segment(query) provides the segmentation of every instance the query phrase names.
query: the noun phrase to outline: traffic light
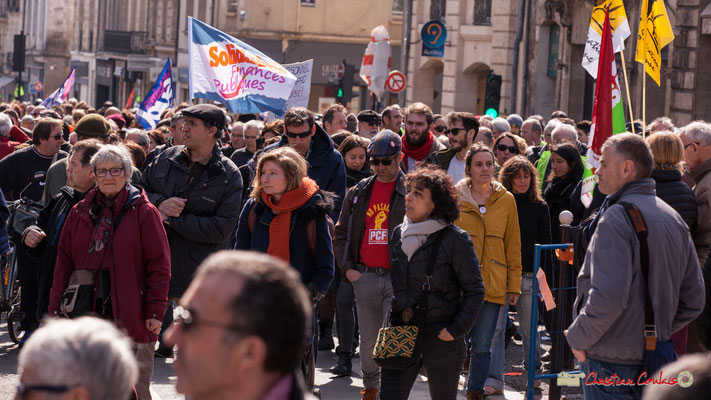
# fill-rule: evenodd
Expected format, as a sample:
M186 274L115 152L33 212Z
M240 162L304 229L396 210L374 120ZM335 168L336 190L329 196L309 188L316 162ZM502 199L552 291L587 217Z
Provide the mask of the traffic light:
M352 87L353 89L355 68L353 64L348 64L344 59L343 63L344 67L344 72L343 76L339 81L338 86L336 89L336 98L337 102L344 105L352 99L353 94Z
M486 86L484 106L485 114L495 117L499 116L499 107L501 96L501 91L502 79L501 75L494 74L493 70L490 70L486 78Z

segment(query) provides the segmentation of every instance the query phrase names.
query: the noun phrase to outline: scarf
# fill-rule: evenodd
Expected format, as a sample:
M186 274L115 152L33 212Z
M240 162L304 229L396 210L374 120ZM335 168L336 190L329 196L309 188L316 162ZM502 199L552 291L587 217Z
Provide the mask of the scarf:
M428 132L428 136L424 143L418 148L414 148L409 145L406 140L402 140L402 146L403 152L406 156L414 159L419 162L423 160L429 153L433 143L434 139L434 135L430 132Z
M401 248L407 256L409 261L414 254L426 241L429 236L430 235L446 227L447 225L439 220L429 219L419 223L413 223L409 218L405 217L401 226Z
M299 187L283 194L279 201L274 202L272 196L262 192L261 199L272 211L275 215L269 227L269 245L267 250L267 254L274 256L288 263L290 261L289 244L289 235L292 211L296 210L305 204L318 192L319 188L315 181L310 178L304 177Z
M110 257L106 257L106 249L111 247L115 228L114 223L127 199L130 192L124 187L113 199L108 198L96 188L86 196L94 196L89 199L90 205L89 213L94 223L94 227L91 236L91 240L89 244L87 261L90 266L98 266L98 270L107 270L109 267L109 261Z

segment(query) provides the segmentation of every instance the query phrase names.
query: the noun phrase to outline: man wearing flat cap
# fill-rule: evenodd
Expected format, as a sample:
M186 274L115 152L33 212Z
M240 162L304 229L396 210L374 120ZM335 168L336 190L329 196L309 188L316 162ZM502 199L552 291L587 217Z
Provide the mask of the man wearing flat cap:
M347 192L335 230L334 249L337 263L346 278L340 285L338 297L346 295L351 287L355 296L361 342L361 366L364 385L363 398L375 398L380 385L380 367L371 359L377 336L392 302L393 293L390 274L389 240L395 227L402 223L405 213L405 176L399 167L402 156L402 144L400 136L390 130L384 130L373 137L368 147L369 161L375 175L362 180ZM339 325L339 340L342 346L338 364L330 371L337 376L347 376L351 373L350 346L345 342L353 338L352 332ZM337 310L339 314L350 310Z
M242 178L237 167L228 158L224 157L217 143L225 127L226 120L224 112L212 104L199 104L184 109L180 112L184 118L184 145L173 146L160 153L144 172L140 182L149 199L160 211L168 237L171 251L172 274L168 296L173 299L182 296L190 283L197 267L210 254L226 248L237 222L241 207ZM172 310L167 311L161 333L172 323ZM162 341L157 356L172 356L172 350L163 346Z
M378 132L380 126L382 122L380 115L376 112L372 110L364 110L359 113L357 117L358 121L358 134L362 137L369 139L372 139Z

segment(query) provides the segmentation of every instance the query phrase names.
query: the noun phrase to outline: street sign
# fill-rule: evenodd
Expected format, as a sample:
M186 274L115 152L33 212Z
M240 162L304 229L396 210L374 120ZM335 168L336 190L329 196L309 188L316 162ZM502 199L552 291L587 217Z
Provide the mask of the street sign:
M423 25L421 32L422 46L422 56L439 57L443 57L445 44L447 35L447 29L441 21L431 20Z
M398 93L402 92L405 88L406 84L406 79L403 73L396 70L390 72L386 81L386 88L393 93Z
M42 82L40 81L36 81L38 82L34 82L32 86L35 91L40 93L43 92L44 86Z
M345 69L344 64L340 63L338 66L337 75L339 80L343 79L345 73Z

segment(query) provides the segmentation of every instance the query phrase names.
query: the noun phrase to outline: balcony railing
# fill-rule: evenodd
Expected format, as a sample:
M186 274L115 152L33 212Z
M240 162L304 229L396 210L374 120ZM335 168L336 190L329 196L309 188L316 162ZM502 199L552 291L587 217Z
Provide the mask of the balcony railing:
M140 54L145 53L145 47L147 40L147 32L135 32L106 30L104 33L103 51L125 54Z

